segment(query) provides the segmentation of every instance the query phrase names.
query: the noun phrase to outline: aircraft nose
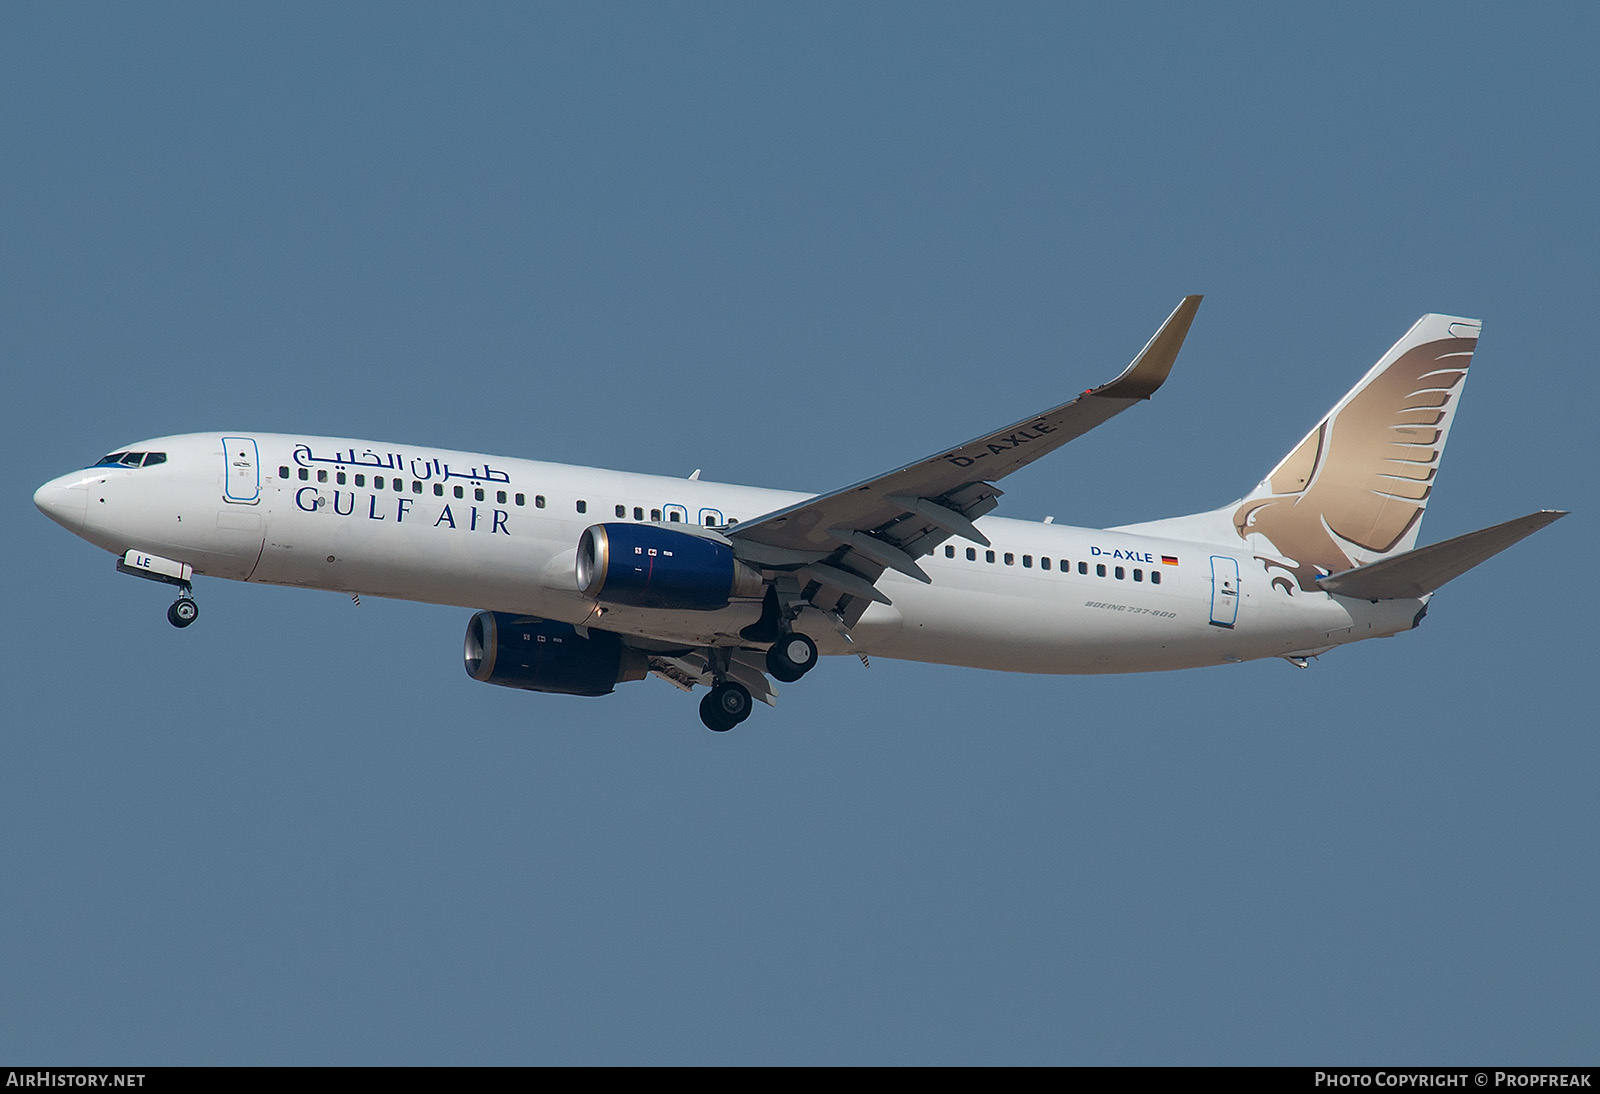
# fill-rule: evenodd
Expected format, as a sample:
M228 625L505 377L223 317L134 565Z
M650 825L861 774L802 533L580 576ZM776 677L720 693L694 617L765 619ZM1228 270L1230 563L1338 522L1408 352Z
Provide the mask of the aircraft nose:
M36 507L51 519L74 533L80 532L85 520L89 487L80 474L61 477L46 483L37 489L33 497Z

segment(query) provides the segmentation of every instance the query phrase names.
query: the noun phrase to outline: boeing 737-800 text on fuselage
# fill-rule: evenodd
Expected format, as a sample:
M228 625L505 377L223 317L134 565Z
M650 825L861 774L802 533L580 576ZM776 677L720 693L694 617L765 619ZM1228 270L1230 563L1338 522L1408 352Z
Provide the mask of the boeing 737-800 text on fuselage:
M118 570L177 586L169 621L185 628L198 616L190 579L201 575L479 608L466 628L465 667L474 680L531 690L595 696L653 672L685 690L706 686L700 715L709 728L727 731L776 694L769 680L798 681L822 654L858 654L1034 673L1073 674L1153 671L1279 657L1298 664L1337 645L1415 628L1438 587L1564 514L1546 510L1420 549L1415 541L1481 327L1476 319L1425 315L1248 496L1217 510L1104 530L997 518L998 480L1153 394L1164 383L1200 302L1188 296L1117 379L1018 423L829 494L814 495L351 439L239 432L169 436L129 445L36 491L36 506L73 533L116 554Z

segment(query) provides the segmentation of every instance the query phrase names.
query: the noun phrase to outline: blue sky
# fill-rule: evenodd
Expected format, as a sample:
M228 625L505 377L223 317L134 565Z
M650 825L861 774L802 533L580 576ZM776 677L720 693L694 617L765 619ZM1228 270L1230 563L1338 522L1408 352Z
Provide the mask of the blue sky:
M1593 619L1585 572L1592 526L1597 151L1596 14L1585 5L1125 6L989 5L11 5L0 15L0 342L8 378L6 728L0 739L0 1058L30 1063L1398 1063L1593 1063L1600 1023ZM483 687L459 667L467 610L206 581L199 625L177 633L162 618L168 597L33 511L34 487L139 437L214 429L336 434L811 490L831 489L1006 423L1112 377L1186 292L1208 294L1171 381L1158 397L1006 481L1002 514L1104 526L1216 506L1244 493L1422 312L1481 316L1486 327L1422 538L1430 542L1547 506L1575 514L1445 589L1418 632L1337 651L1302 672L1280 662L1126 678L1031 677L890 662L832 659L733 734L706 733L691 700L655 679L591 701Z

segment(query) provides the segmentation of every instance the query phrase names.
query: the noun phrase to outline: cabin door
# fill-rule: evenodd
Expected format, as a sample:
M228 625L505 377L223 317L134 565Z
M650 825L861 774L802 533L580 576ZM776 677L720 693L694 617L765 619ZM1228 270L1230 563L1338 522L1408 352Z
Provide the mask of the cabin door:
M1231 557L1211 556L1212 588L1210 624L1232 629L1237 619L1239 592L1239 570L1237 560Z
M259 459L256 442L252 438L232 437L223 437L225 464L224 489L224 501L233 504L255 505L260 499Z

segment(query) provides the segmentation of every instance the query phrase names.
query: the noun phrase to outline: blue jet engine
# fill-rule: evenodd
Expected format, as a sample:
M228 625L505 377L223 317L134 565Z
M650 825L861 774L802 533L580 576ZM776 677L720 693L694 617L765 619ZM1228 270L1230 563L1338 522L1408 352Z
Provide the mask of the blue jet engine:
M725 608L734 599L757 599L764 595L765 585L758 571L736 559L726 540L647 524L607 523L588 527L579 540L576 563L577 583L581 592L604 603L656 609L707 611Z
M466 671L476 681L533 691L589 696L609 694L617 683L644 678L649 669L645 653L625 646L617 634L587 627L583 636L572 624L507 613L480 611L470 619L465 638L464 657Z

